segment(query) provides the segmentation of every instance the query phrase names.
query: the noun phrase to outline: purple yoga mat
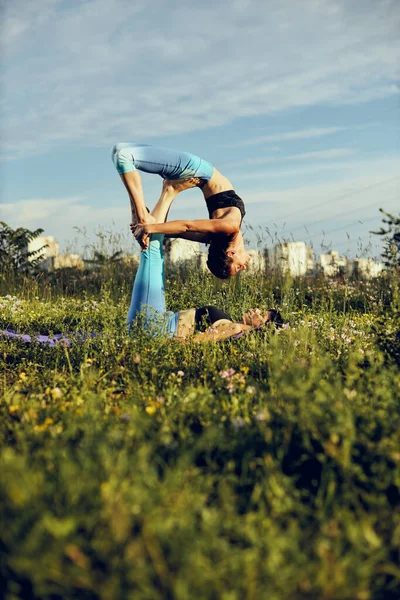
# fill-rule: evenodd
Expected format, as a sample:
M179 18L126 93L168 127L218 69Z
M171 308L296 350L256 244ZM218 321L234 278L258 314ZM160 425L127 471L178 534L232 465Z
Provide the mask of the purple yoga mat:
M31 336L27 334L20 334L10 329L5 330L0 330L0 335L7 339L20 340L26 343L36 343L52 347L60 344L68 348L75 340L84 341L87 339L91 339L103 334L101 333L91 332L86 334L82 332L72 332L67 335L60 333L52 335L54 336L43 335Z

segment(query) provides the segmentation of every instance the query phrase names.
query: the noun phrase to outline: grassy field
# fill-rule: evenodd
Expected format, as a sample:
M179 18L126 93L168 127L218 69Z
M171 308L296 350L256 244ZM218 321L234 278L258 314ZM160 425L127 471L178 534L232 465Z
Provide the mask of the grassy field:
M259 273L222 284L195 269L174 272L167 283L168 305L173 310L212 303L239 319L244 309L278 307L290 324L288 331L266 331L231 342L203 345L148 338L143 331L128 339L124 323L129 300L131 273L111 269L90 275L59 274L53 281L29 279L3 282L0 301L0 328L10 327L24 333L103 331L103 336L67 347L48 348L0 339L1 372L0 429L0 595L8 600L24 599L179 600L290 600L305 599L394 600L400 598L400 351L398 278L391 275L372 282L280 278Z

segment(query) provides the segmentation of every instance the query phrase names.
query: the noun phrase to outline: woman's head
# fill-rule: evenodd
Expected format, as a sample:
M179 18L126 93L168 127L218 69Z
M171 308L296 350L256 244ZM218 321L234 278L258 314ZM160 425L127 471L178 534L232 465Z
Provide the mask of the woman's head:
M248 263L251 257L244 249L236 249L229 247L229 242L225 240L221 241L217 238L212 240L209 247L207 265L212 274L221 279L226 279L240 271L246 269Z
M273 322L278 327L283 326L283 320L280 312L275 309L270 309L264 312L257 308L248 310L243 316L243 322L248 325L255 327L259 327L267 323Z

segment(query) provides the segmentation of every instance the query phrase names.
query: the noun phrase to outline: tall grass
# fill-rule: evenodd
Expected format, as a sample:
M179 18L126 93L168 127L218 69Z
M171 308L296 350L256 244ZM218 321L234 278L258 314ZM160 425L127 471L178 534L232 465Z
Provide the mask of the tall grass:
M66 347L51 348L1 340L0 500L1 592L6 599L174 599L273 600L322 599L393 600L400 596L400 459L399 376L400 352L398 279L389 275L371 282L315 278L294 279L263 271L221 284L189 264L168 274L166 303L172 311L212 303L238 319L249 307L280 308L291 328L278 332L270 330L232 342L202 345L150 338L141 330L128 338L124 325L135 268L117 265L93 274L72 272L2 283L0 326L34 334L64 331L103 332L101 336Z

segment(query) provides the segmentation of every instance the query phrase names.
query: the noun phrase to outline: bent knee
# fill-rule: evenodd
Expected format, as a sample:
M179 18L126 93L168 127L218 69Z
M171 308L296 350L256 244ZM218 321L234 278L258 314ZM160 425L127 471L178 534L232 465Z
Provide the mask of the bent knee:
M134 161L131 148L127 143L118 143L113 146L111 153L112 160L119 174L123 174L135 170Z
M114 163L119 157L123 157L127 156L127 152L128 145L125 143L117 143L112 147L111 152L111 156Z

